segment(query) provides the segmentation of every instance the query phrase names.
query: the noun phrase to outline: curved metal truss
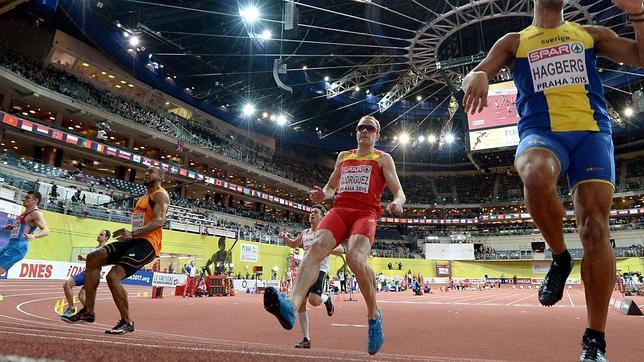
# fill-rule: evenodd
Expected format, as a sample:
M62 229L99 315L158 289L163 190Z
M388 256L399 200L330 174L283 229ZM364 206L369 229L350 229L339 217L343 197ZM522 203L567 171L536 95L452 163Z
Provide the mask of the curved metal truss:
M515 1L499 0L475 0L461 6L457 6L447 2L451 9L441 14L436 14L435 18L425 24L416 34L411 43L408 56L411 64L411 69L400 78L398 82L378 103L380 112L383 112L410 93L422 83L426 81L441 83L451 82L452 79L459 79L459 74L453 70L449 72L450 76L446 79L444 70L441 74L441 63L438 57L438 52L442 44L452 35L470 26L487 20L505 17L533 17L533 0L519 0ZM569 21L589 24L594 23L595 15L601 11L593 13L591 9L593 5L582 5L578 2L569 1L564 9L564 18ZM468 64L480 61L481 56L474 56ZM461 66L465 64L454 64Z

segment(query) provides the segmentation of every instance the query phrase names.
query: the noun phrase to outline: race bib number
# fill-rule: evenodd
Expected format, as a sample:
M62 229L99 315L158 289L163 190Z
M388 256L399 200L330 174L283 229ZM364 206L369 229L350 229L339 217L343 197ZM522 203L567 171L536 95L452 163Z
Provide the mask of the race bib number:
M11 228L10 237L12 239L14 239L19 237L20 226L21 224L16 223L15 225L14 223L12 230Z
M132 232L141 228L144 226L144 213L133 213L131 217Z
M339 192L353 192L368 193L372 168L370 165L360 165L356 166L348 166L342 167Z
M579 42L569 43L539 49L528 53L528 57L532 79L535 93L544 91L555 88L573 85L585 85L589 83L585 54L585 49L583 43Z

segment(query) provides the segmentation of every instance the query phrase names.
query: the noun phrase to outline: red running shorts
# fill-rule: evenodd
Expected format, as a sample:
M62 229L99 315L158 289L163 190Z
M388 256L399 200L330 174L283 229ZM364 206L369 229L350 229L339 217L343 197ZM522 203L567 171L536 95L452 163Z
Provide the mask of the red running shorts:
M323 218L317 230L325 229L331 231L336 241L336 246L340 244L351 236L356 235L364 235L368 238L372 246L374 242L378 216L374 210L349 208L343 207L334 207Z

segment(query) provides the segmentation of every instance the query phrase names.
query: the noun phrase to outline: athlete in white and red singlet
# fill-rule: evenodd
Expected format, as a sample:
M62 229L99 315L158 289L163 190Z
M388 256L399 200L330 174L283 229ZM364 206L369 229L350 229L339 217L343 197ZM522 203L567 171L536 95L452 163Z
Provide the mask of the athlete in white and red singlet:
M323 189L317 187L309 193L311 200L318 203L335 197L334 206L323 219L315 235L315 242L303 260L291 298L288 299L274 288L269 288L265 291L264 300L265 309L276 316L284 328L291 329L295 321L294 305L300 306L310 287L317 279L320 263L336 246L348 239L346 251L348 265L355 274L367 306L369 325L368 352L373 355L378 352L384 341L382 329L382 314L376 303L375 276L367 261L374 240L377 220L381 214L380 201L385 184L394 194L394 200L386 206L389 213L400 214L406 199L396 172L393 160L389 154L373 149L380 135L380 124L373 116L366 116L361 118L356 129L358 149L339 153L335 168L327 184Z

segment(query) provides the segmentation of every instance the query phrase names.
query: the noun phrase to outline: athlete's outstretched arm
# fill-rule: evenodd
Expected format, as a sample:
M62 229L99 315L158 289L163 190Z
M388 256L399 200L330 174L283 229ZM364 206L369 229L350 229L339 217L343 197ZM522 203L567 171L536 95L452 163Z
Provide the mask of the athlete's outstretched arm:
M392 202L387 205L387 211L394 214L398 214L402 212L402 206L406 203L406 198L396 171L395 164L390 154L385 153L381 155L382 162L381 166L387 186L393 194L394 198Z
M604 55L616 62L623 63L639 67L644 67L644 6L641 0L636 1L628 0L615 0L614 3L625 11L630 16L635 35L635 40L618 36L613 30L602 26L586 26L585 28L593 38L595 42L595 47L599 53Z
M332 199L336 191L339 186L341 173L340 165L345 154L344 150L343 152L340 152L337 158L334 170L329 179L327 183L322 190L319 186L314 186L313 190L309 192L310 198L313 202L319 203L323 202L328 199Z
M489 80L495 77L504 66L511 66L515 56L519 43L519 33L508 33L496 42L484 60L463 78L462 88L465 93L463 100L465 111L467 114L471 109L471 113L481 112L487 105L487 97L489 85Z
M297 238L291 240L285 232L281 232L278 236L288 247L294 248L298 248L302 246L302 237L303 233L300 233Z
M48 235L49 234L49 230L44 218L41 212L34 212L33 214L32 212L33 218L33 220L36 225L40 230L40 232L33 234L25 234L26 238L30 241L34 239L35 238L41 238Z

